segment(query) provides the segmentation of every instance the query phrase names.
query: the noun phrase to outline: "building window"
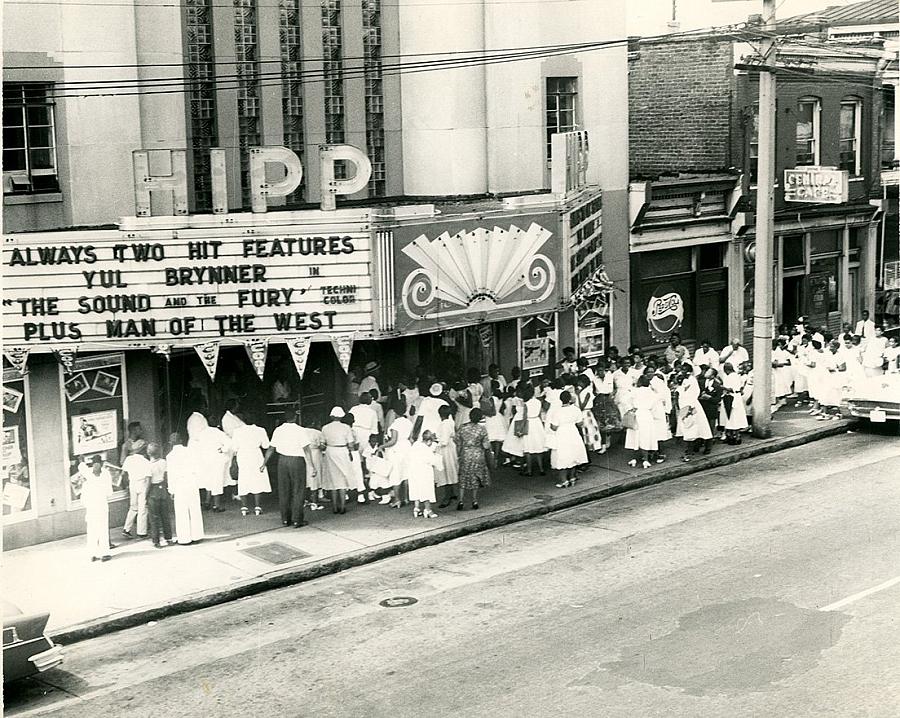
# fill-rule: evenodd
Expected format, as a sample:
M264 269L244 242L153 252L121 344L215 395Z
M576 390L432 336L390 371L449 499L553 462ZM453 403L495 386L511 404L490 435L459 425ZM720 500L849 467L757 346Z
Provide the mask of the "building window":
M551 157L551 139L554 134L567 132L575 130L578 126L577 107L577 77L553 77L546 79L546 105L547 109L546 124L546 154L548 161Z
M325 113L325 144L343 144L345 140L345 128L342 48L341 0L322 0L321 9L323 57L323 70ZM335 179L343 179L347 177L346 163L340 161L335 163Z
M862 106L860 101L856 99L847 99L841 102L840 111L840 168L847 171L852 175L857 176L861 174L861 158L859 150L859 137L861 125L861 118Z
M758 180L759 137L759 108L756 104L752 109L752 113L750 121L749 160L749 166L750 182L755 185Z
M372 164L372 173L368 186L369 196L382 196L386 195L385 168L384 109L382 71L381 4L381 0L362 0L363 21L366 132L367 152Z
M257 19L255 0L233 0L234 25L237 89L237 105L240 157L240 168L243 206L249 207L251 203L249 148L262 145L260 118L261 114L258 63L258 42Z
M3 83L3 144L2 161L4 194L23 194L59 191L55 138L54 107L51 85L30 83Z
M192 83L188 85L187 97L189 116L189 128L194 195L193 200L193 211L198 212L210 211L212 207L212 195L210 149L218 145L214 61L212 41L213 35L211 20L211 0L185 0L185 35L188 58L187 71Z
M302 78L301 17L299 0L279 0L280 16L280 41L281 49L283 141L284 146L290 148L303 162L304 154L304 127L302 87ZM289 203L303 202L303 182L287 199Z
M796 131L796 153L795 166L819 165L819 156L820 118L821 108L820 101L815 98L803 98L798 101Z

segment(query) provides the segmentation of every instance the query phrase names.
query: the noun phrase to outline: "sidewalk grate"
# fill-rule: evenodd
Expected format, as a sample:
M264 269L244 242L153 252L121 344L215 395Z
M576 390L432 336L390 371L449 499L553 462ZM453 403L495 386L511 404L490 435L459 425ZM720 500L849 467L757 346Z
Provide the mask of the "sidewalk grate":
M258 560L276 565L288 563L311 556L311 554L280 542L272 542L244 549L240 549L240 551Z

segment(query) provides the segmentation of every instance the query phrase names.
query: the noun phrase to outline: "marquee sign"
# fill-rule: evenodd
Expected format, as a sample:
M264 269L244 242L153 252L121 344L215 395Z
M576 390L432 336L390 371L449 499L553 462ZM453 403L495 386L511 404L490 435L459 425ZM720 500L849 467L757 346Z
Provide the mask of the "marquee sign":
M808 166L785 170L785 181L784 200L790 202L825 204L840 204L846 202L849 196L849 171L830 168Z
M394 229L394 263L396 318L395 328L400 331L430 331L486 321L494 321L554 310L559 307L562 287L557 268L562 265L562 245L559 234L559 218L555 213L523 214L490 220L442 221Z
M6 236L2 252L4 270L3 303L4 341L9 345L30 347L35 352L87 345L145 347L162 345L191 346L225 338L239 341L267 337L276 341L303 334L330 336L335 334L372 331L371 247L368 211L349 210L271 213L263 217L248 215L223 215L174 230L159 228L150 220L132 220L133 228L120 230L23 234Z

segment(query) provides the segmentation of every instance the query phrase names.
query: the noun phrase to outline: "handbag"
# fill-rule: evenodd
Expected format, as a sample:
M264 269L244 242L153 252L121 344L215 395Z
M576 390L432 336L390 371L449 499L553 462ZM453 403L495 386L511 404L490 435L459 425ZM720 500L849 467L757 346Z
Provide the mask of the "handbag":
M632 409L625 412L622 417L622 424L625 429L629 429L633 430L637 428L636 414L636 410Z
M523 419L515 420L513 428L514 436L519 437L525 437L528 433L529 423L527 419Z

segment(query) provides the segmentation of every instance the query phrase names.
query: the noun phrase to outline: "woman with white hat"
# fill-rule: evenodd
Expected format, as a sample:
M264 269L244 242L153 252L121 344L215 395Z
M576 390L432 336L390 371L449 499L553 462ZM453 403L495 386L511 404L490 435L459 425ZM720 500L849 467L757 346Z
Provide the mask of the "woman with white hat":
M355 475L351 452L357 448L356 439L350 426L342 421L345 416L344 409L334 406L329 415L329 421L321 429L325 445L323 465L322 488L331 491L332 497L333 514L345 514L345 491L356 487Z
M429 391L429 396L423 398L417 412L421 420L420 435L426 431L430 431L437 435L440 429L442 419L440 418L439 410L441 406L448 406L448 404L444 399L440 398L443 393L444 389L442 384L436 382L431 385Z

